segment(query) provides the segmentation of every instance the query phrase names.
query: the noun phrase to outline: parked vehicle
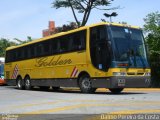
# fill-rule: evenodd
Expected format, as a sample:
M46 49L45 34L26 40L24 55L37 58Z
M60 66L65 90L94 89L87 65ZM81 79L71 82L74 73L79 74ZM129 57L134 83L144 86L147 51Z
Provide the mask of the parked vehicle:
M5 84L4 75L4 63L5 59L1 57L0 60L0 85L4 85Z
M24 88L28 90L35 86L40 86L38 87L44 88L52 86L52 88L57 89L61 87L80 87L81 91L85 93L90 93L94 92L98 88L108 88L113 93L119 93L125 88L139 88L148 87L150 83L150 75L151 71L147 60L146 53L142 31L139 27L120 24L112 23L101 23L93 25L81 27L77 29L66 32L59 33L54 35L37 40L21 45L7 48L6 52L5 71L5 78L8 85L16 86L20 89Z

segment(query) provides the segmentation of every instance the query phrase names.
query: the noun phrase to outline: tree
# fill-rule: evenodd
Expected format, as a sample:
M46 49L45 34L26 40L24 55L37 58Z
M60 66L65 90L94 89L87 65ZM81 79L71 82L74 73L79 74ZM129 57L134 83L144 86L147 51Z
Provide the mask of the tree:
M83 26L85 26L88 20L92 10L95 9L108 11L106 10L113 10L118 8L119 7L109 8L105 8L108 7L110 5L113 0L56 0L52 3L53 5L53 7L57 9L60 8L64 7L67 8L71 8L73 14L76 22L78 26L78 27ZM81 20L78 20L76 13L77 10L79 14L80 13L83 14L82 22Z
M65 24L61 27L56 27L54 35L56 33L69 31L70 30L76 29L78 27L76 23L74 22L70 22L70 24Z
M23 41L17 38L14 38L14 40L18 42L18 45L30 42L33 40L30 36L27 36L27 40Z
M8 40L9 39L1 38L0 41L0 57L4 57L5 55L5 51L7 47L18 45L16 43Z
M144 28L144 30L146 34L145 40L149 50L149 58L152 71L153 82L152 85L155 86L160 86L160 68L159 70L160 66L160 14L157 10L157 12L151 13L146 16L146 18L144 18L145 23Z
M145 23L144 28L145 33L147 34L146 38L146 42L147 44L151 55L156 54L160 54L160 14L157 10L157 12L148 14L146 17L147 18L144 18Z

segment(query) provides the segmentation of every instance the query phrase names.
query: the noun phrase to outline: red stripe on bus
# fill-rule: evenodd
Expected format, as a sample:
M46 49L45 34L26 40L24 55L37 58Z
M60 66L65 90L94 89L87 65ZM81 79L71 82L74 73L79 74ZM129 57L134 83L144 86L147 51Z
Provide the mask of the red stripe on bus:
M75 66L70 77L72 77L74 72L76 68Z
M77 77L76 76L78 72L78 69L76 69L76 71L73 77Z

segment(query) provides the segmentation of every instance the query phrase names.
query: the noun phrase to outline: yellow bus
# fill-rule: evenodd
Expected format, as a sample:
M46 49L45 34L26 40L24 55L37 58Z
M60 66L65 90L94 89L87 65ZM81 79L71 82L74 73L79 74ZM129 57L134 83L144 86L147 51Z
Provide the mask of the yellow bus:
M77 29L66 32L59 33L48 37L43 38L21 45L13 47L7 48L6 52L5 71L5 78L8 85L16 86L20 89L30 89L34 86L38 86L44 88L53 87L53 89L57 89L61 87L79 87L83 93L90 93L94 92L98 88L107 88L113 93L119 93L125 88L137 88L148 87L150 83L150 68L148 64L142 31L139 27L120 24L114 23L107 23L103 23L93 24L93 25L81 27Z

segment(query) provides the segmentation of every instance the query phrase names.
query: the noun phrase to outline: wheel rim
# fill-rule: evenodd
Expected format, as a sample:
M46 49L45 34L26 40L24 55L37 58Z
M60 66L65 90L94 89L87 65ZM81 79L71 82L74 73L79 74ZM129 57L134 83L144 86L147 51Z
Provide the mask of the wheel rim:
M25 83L26 87L29 88L30 86L30 80L28 78Z
M86 89L90 89L91 87L91 83L89 79L88 78L84 78L84 80L82 82L82 87Z
M19 89L20 87L21 89L21 80L18 80L18 85L17 83Z

